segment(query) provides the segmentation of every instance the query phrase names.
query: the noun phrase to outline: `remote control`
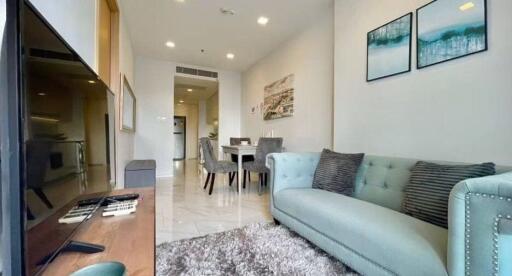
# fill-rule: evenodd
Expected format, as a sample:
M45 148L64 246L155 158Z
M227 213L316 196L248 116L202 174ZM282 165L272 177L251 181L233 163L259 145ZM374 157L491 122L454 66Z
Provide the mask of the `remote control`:
M136 206L138 205L138 201L136 200L132 200L128 201L124 201L108 204L107 209L116 207L129 206Z
M70 224L77 223L81 222L87 218L87 216L74 216L76 217L70 216L72 217L64 216L66 217L59 218L58 222L62 224Z
M109 204L118 202L122 201L135 200L139 198L139 194L123 194L125 195L121 195L111 196L107 197L102 206L106 206Z
M102 216L116 216L127 215L135 212L136 211L136 207L134 206L127 206L125 207L113 208L109 210L109 209L104 210Z
M106 206L109 204L113 202L121 201L134 200L139 198L139 194L127 194L123 195L118 195L106 197L102 204L102 206ZM95 205L96 205L100 202L102 198L89 198L91 199L87 199L78 201L78 206Z
M59 218L58 222L64 224L69 224L78 223L91 218L93 213L97 209L94 205L92 206L81 206L83 207L77 206L73 207L67 214L60 218Z

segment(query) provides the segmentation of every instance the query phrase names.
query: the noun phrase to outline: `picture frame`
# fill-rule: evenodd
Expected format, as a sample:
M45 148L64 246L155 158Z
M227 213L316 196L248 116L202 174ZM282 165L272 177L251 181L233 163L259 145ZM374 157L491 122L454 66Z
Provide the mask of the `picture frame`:
M136 98L132 89L125 75L122 75L121 80L121 86L120 109L120 113L121 129L122 131L134 133L136 130Z
M294 115L294 95L295 87L294 89L295 76L294 74L290 74L264 87L264 99L263 104L260 104L261 112L263 113L263 117L264 121L274 120L282 118L291 117Z
M434 0L416 10L416 57L417 69L421 69L449 61L454 60L487 51L488 47L487 0L476 0L468 2L467 0Z
M412 27L413 13L410 12L368 32L367 35L367 64L366 81L370 82L410 72L412 59Z

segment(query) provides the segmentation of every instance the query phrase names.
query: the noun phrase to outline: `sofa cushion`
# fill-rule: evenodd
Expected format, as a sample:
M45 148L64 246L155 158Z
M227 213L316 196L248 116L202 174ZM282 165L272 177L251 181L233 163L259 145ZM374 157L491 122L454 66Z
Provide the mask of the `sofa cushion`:
M299 221L330 239L385 268L399 275L446 275L447 230L381 206L346 196L317 189L285 189L275 194L273 200L275 208Z
M358 169L364 157L364 154L346 154L338 153L327 149L323 149L319 162L315 172L312 187L316 189L322 189L328 191L351 196L354 190L354 183Z
M448 204L450 192L457 183L466 179L486 176L495 174L495 165L492 163L488 163L469 165L443 165L429 162L419 161L411 171L410 183L405 187L405 197L403 203L403 211L404 213L433 224L446 228L448 227Z

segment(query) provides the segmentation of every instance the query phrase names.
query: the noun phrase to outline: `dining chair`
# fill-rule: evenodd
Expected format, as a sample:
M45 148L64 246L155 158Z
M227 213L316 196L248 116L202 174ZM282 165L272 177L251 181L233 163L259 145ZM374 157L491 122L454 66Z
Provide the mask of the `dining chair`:
M249 142L247 143L251 144L251 138L247 137L241 137L239 138L235 137L231 137L230 140L230 145L241 145L243 141L244 142Z
M210 181L209 195L211 195L214 187L215 177L217 173L228 173L229 177L229 184L231 187L234 178L237 178L237 189L238 187L238 171L237 164L233 162L229 161L220 161L215 158L212 145L210 139L204 137L200 139L200 144L202 149L204 161L203 167L204 166L208 173L207 178L204 185L204 189L206 189Z
M261 195L263 187L267 182L270 171L265 165L266 161L266 156L271 153L282 152L283 138L263 138L259 138L254 161L250 162L243 163L244 174L243 181L243 189L246 185L246 178L247 172L254 172L259 174L259 194Z
M244 141L249 143L247 144L251 144L251 138L247 137L235 138L237 137L231 137L230 140L230 145L241 145ZM254 161L254 156L250 155L246 155L242 156L242 163ZM231 160L236 163L238 163L238 155L234 154L231 154ZM251 180L251 176L249 173L248 177L249 179L249 183Z

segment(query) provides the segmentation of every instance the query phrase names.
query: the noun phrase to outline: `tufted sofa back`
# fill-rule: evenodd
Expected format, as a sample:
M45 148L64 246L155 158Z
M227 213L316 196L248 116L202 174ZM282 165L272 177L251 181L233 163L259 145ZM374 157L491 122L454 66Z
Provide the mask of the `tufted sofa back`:
M418 160L375 156L370 156L366 155L358 171L355 184L354 197L386 207L400 212L402 202L404 195L403 191L408 183L411 174L411 170Z
M404 194L404 190L409 181L412 169L418 160L414 159L399 158L378 156L366 155L358 171L356 179L354 197L366 201L395 210L400 212ZM503 173L508 171L512 171L512 167L496 167L497 173ZM442 164L463 164L460 163L441 161L430 161Z

